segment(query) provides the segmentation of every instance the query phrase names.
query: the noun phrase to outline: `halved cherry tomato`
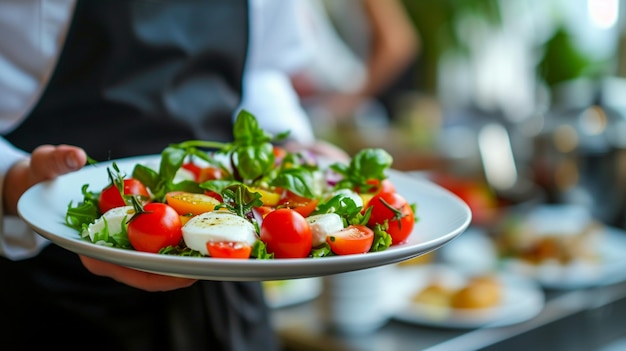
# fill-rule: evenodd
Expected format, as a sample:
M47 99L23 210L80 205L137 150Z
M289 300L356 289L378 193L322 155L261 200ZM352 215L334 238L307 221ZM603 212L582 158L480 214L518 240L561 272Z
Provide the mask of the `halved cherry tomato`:
M363 225L351 225L343 229L326 237L326 240L330 247L332 252L338 255L346 255L367 253L373 244L374 234L373 230Z
M265 218L266 215L275 210L275 208L274 207L264 206L259 206L261 207L256 207L253 209L261 218Z
M392 238L392 245L398 244L404 242L408 238L412 231L415 223L415 216L411 205L399 194L395 192L391 193L380 193L372 198L369 205L372 209L370 218L367 226L372 227L376 224L383 224L386 220L388 223L388 232Z
M214 180L221 179L223 178L223 170L217 167L209 166L207 167L202 167L197 178L200 183L210 180Z
M101 191L99 198L99 208L101 213L104 213L113 208L129 205L127 204L122 197L118 189L115 185L109 185ZM149 194L145 185L135 178L128 178L123 181L124 185L123 187L125 195L137 195L141 196L145 199L149 199Z
M175 246L179 244L182 238L182 226L180 218L178 214L173 208L166 204L162 203L149 203L143 207L143 212L138 213L132 217L128 225L127 232L130 243L135 250L147 252L156 253L161 249L170 246Z
M275 258L303 258L307 257L312 247L312 234L309 224L303 216L294 210L287 208L279 208L266 215L261 225L260 232L260 238L266 245L267 252L274 254Z
M214 210L215 207L221 203L213 197L203 194L193 193L182 191L174 191L166 194L166 203L176 210L177 213L181 215L188 215L186 214L196 215Z
M210 241L206 245L209 253L209 256L217 258L226 258L241 259L245 259L249 258L253 247L245 243L239 242Z
M278 207L287 207L292 209L296 211L305 217L309 216L316 208L319 200L304 197L287 190L288 191L284 191L282 196L278 203Z

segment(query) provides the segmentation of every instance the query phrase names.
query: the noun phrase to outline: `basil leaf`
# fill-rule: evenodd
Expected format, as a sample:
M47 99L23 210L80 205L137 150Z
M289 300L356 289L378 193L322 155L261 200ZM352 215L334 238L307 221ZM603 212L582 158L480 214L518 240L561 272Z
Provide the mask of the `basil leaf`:
M387 169L391 167L393 160L392 156L384 150L379 148L368 148L360 151L352 158L349 164L337 163L330 165L330 169L343 176L343 179L338 182L335 186L336 189L346 188L351 189L359 189L366 190L373 186L368 184L368 180L382 180L387 177L385 173Z
M84 184L81 189L83 196L83 200L75 206L70 201L66 212L65 221L68 226L77 230L82 230L83 226L94 222L100 215L99 211L98 200L99 193L92 192L88 191L88 184Z
M265 143L252 146L239 147L233 152L232 157L233 163L237 170L238 174L244 182L249 181L253 181L265 175L274 166L274 160L273 145L270 143Z
M309 185L313 183L313 175L309 170L302 168L288 168L280 171L275 177L270 184L272 186L284 188L300 196L311 199L315 197L315 195Z

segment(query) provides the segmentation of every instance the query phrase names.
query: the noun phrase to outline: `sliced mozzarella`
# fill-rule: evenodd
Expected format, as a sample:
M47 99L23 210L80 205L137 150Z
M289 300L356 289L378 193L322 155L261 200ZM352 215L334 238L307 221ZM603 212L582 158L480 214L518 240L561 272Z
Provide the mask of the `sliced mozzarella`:
M193 172L187 169L180 167L177 171L173 180L174 183L176 183L187 180L195 181L195 176Z
M175 183L176 183L187 180L195 181L195 176L193 172L189 170L182 167L180 167L175 174L173 181ZM150 162L145 164L145 166L157 172L158 172L160 168L160 164L157 162ZM199 160L198 161L194 161L194 162L198 162Z
M320 195L327 191L327 187L328 185L326 181L326 179L323 172L319 170L313 172L313 180L311 184L308 184L311 186L311 190L313 194Z
M93 242L96 233L104 233L108 231L108 235L113 235L118 234L125 230L127 221L134 215L135 211L132 206L123 206L121 207L113 208L106 212L92 223L85 229L91 240Z
M231 213L220 211L213 211L194 216L182 227L183 237L186 245L190 248L200 252L205 255L208 255L206 243L210 241L226 241L241 242L253 245L257 238L254 225L246 219Z
M313 239L312 242L312 246L317 246L325 242L327 235L334 233L343 229L343 222L340 216L335 213L328 213L326 214L322 214L310 216L306 218L306 219L310 226Z

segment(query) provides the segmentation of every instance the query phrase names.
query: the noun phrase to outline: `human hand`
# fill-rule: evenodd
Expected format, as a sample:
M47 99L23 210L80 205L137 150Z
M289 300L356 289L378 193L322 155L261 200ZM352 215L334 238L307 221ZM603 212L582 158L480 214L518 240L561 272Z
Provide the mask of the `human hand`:
M80 169L86 164L87 158L86 154L83 149L74 146L66 145L43 145L36 148L32 153L30 157L16 163L7 173L4 182L3 196L4 206L4 213L13 215L17 214L17 204L20 197L27 189L36 184L43 181L53 179L61 175Z
M30 157L16 163L7 173L4 183L4 208L6 214L17 214L17 203L21 195L30 187L40 182L53 179L59 176L81 169L87 163L87 155L83 149L75 146L65 145L43 145L34 149ZM144 272L102 261L80 256L81 260L86 268L93 274L105 276L134 287L149 291L160 291L171 290L192 285L197 280L167 276Z
M109 277L117 281L136 288L148 291L164 291L173 290L190 286L198 280L193 279L169 276L161 275L137 270L107 262L98 260L81 255L80 258L84 266L92 273L101 276Z

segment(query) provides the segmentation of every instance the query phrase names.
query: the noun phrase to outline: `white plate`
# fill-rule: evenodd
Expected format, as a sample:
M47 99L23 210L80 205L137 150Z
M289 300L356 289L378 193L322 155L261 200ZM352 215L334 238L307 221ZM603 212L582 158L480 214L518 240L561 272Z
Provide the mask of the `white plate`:
M433 273L439 279L447 280L451 286L461 286L467 277L459 271L447 266L438 264L430 265L401 268L396 271L394 279L398 303L393 309L392 318L409 323L435 327L456 329L494 327L509 325L523 322L532 318L539 314L543 308L545 299L544 293L534 281L514 275L499 273L495 275L502 285L502 301L494 307L474 310L449 308L416 303L411 301L412 297L429 283Z
M389 176L399 192L410 202L416 203L419 220L406 243L391 247L385 251L360 255L338 256L315 259L240 260L162 255L99 246L81 239L75 230L65 225L64 219L68 203L82 201L81 186L89 183L91 190L100 189L109 183L106 169L110 162L88 166L77 172L62 176L54 180L38 184L26 191L17 204L19 214L36 232L60 246L76 253L145 271L197 279L250 281L259 280L277 280L320 276L374 267L398 262L418 256L439 248L462 233L468 226L471 220L471 213L467 205L448 191L430 182L413 178L400 172L391 170ZM130 174L136 163L158 164L160 155L115 160L121 171Z
M598 246L600 261L595 263L583 262L576 262L566 265L544 263L537 265L530 264L518 259L508 259L501 262L503 270L532 278L539 282L546 289L563 290L584 288L614 284L626 280L626 232L612 227L604 227L599 238Z

